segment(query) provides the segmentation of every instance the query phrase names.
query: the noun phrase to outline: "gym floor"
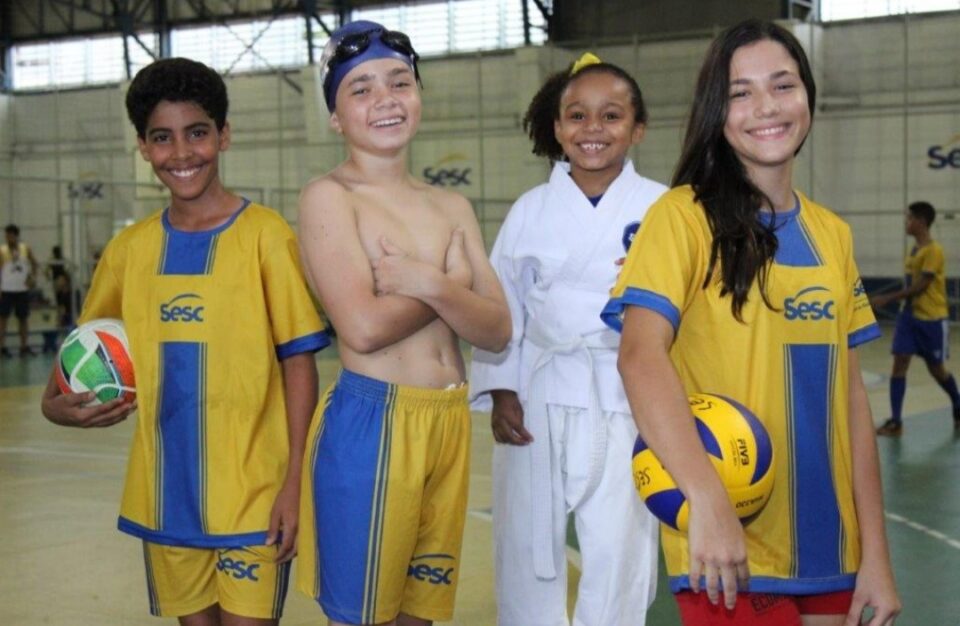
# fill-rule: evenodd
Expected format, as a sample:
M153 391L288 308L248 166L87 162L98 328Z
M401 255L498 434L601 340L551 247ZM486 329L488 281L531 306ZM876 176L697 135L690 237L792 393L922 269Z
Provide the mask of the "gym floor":
M39 398L51 366L50 356L0 360L0 534L4 539L0 547L0 623L4 626L66 625L77 626L174 623L149 617L140 542L115 530L116 519L133 419L111 428L85 431L57 427L45 421L39 410ZM905 625L960 625L960 587L956 581L960 565L960 439L953 431L948 400L919 362L909 372L903 438L879 440L888 531L896 577L905 608L898 622ZM471 492L456 615L452 623L462 626L492 626L495 622L490 515L490 467L492 444L487 415L474 414ZM861 359L876 423L888 417L887 378L891 361L889 350L892 328L884 328L884 338L861 348ZM319 607L291 586L283 621L287 625L325 624ZM680 623L661 570L660 592L647 618L649 626L668 626ZM321 353L318 359L322 387L335 377L338 365L334 355ZM571 537L571 604L578 579L575 537ZM954 336L952 350L960 347ZM955 363L949 368L960 374Z

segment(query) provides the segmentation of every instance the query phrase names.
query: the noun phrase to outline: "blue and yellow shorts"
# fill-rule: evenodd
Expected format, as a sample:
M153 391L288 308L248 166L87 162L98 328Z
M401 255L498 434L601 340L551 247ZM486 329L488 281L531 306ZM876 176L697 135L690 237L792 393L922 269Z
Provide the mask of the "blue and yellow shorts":
M334 384L325 392L310 430L302 480L298 567L298 587L317 601L330 619L351 624L372 624L390 621L401 613L429 620L444 621L452 619L468 493L471 424L466 388L444 390L415 388L391 384L343 370Z
M915 354L921 356L925 361L933 363L944 363L949 357L949 346L948 323L947 319L931 320L921 320L914 318L908 306L897 318L891 350L892 354L910 355Z
M156 616L177 617L191 615L216 604L229 613L245 617L268 619L280 619L289 582L290 562L280 564L274 563L277 553L277 546L250 546L234 548L198 548L161 545L144 541L143 546L151 614Z

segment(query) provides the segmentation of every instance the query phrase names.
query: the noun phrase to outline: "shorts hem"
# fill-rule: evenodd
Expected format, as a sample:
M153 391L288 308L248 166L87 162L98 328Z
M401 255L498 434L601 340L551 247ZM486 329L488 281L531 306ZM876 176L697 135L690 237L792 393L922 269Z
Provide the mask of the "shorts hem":
M398 612L417 618L430 621L450 621L453 619L454 611L452 608L424 607L407 607L401 606Z
M276 611L276 607L271 604L270 606L258 606L236 603L228 600L221 599L219 603L222 610L241 617L260 619L278 619L282 617L283 611L282 606L280 611Z
M183 617L198 613L218 603L217 597L210 597L210 598L193 602L177 603L171 603L159 602L160 606L156 612L151 611L152 616L168 618L175 617Z

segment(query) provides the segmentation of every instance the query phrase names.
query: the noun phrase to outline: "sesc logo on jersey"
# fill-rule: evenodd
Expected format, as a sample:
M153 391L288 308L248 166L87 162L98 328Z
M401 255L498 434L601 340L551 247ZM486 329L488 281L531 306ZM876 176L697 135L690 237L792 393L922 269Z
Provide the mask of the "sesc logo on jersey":
M812 286L799 291L795 296L786 298L784 302L784 316L787 320L816 321L824 319L835 320L834 311L835 301L831 298L829 289L822 286Z
M202 303L202 296L192 293L184 293L176 296L166 303L160 304L160 322L178 322L182 323L199 322L204 322L203 314L205 308Z

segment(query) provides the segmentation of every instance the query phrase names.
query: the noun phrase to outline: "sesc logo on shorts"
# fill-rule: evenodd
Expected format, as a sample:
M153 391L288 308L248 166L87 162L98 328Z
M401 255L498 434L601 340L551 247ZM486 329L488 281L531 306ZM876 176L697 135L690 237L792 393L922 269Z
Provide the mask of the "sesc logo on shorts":
M201 295L192 293L187 293L183 294L179 294L168 302L160 305L160 322L204 322L203 314L205 307L195 301L202 301Z
M455 559L453 556L445 554L427 554L414 557L411 561L408 570L407 576L434 585L452 585L451 577L454 571L454 567L449 567Z
M218 555L217 570L233 577L238 580L247 579L257 583L259 580L254 573L259 568L261 564L248 564L243 560L236 560L226 555L229 550L219 550Z
M830 298L830 291L824 286L812 286L799 291L795 296L786 298L784 302L784 316L787 320L816 321L824 319L835 320L834 311L835 301Z

